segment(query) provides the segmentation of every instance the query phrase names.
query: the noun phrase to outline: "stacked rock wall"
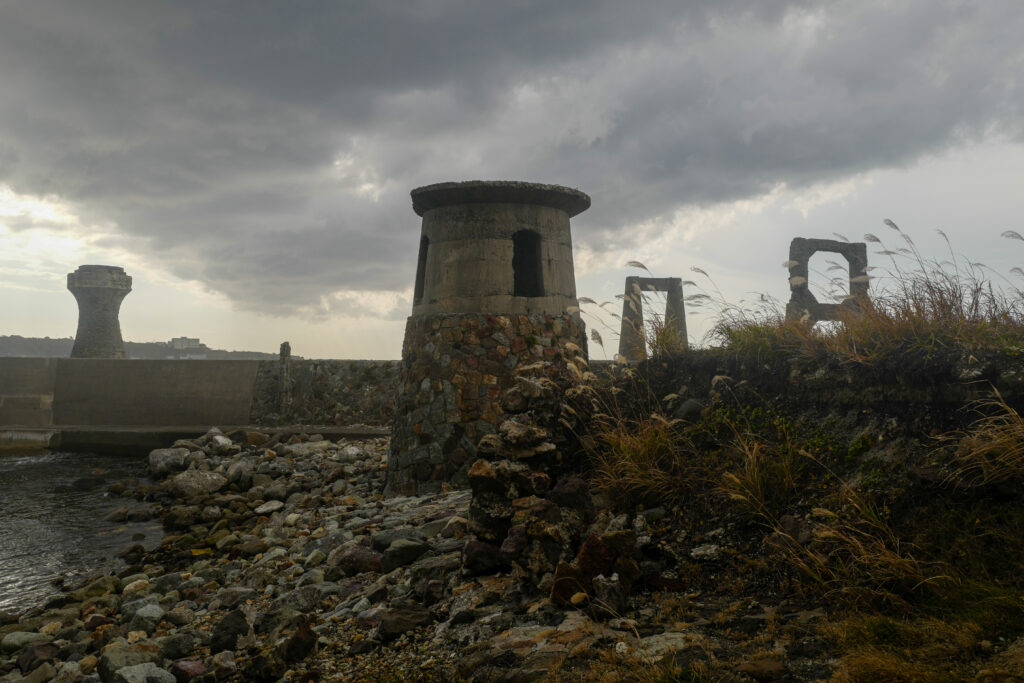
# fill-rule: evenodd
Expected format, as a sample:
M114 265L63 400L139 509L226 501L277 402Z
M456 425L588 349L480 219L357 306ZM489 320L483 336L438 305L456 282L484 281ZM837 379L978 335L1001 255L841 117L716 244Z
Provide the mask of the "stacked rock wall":
M670 396L663 406L668 417L683 418L693 417L717 395L727 394L736 400L748 397L754 404L768 400L805 415L813 411L837 415L868 413L880 415L913 415L919 423L927 417L935 423L922 429L942 431L974 419L977 414L960 409L976 401L990 398L995 391L1012 406L1024 408L1024 364L1015 350L997 351L977 349L969 353L952 348L928 354L910 349L898 350L867 363L854 363L835 358L783 354L773 355L735 354L723 349L706 349L651 360L637 368L638 381L625 386L621 401L639 400L643 395Z
M392 454L388 464L388 492L403 495L440 490L444 481L458 487L468 484L466 473L475 458L478 443L485 434L494 434L504 411L499 397L514 384L513 372L536 361L560 359L562 351L569 343L580 349L586 344L582 324L571 314L496 315L459 313L409 317L407 324L401 374L396 396L397 408L392 427Z
M390 421L394 410L394 396L398 373L399 361L339 360L287 360L287 373L281 361L262 361L255 382L250 423L262 425L298 424L321 425L350 425L354 424L383 425Z
M480 440L475 459L467 473L473 495L469 510L470 530L474 536L463 551L464 570L471 575L488 573L501 569L512 569L515 576L528 585L550 584L557 564L572 557L571 552L579 543L579 535L594 512L585 482L578 477L577 449L560 421L568 379L564 363L534 363L515 374L514 385L502 394L501 402L506 412L495 433L486 435Z
M596 504L583 474L586 468L585 431L595 412L604 410L610 399L608 382L588 373L586 364L566 354L561 363L534 363L515 375L515 384L500 397L506 411L496 433L482 438L468 476L472 493L468 514L470 537L463 550L463 571L470 576L508 570L524 594L546 593L554 606L574 606L602 616L623 612L626 597L639 580L654 580L663 568L659 563L645 562L644 541L626 523L626 515L616 517ZM575 364L578 372L566 372Z

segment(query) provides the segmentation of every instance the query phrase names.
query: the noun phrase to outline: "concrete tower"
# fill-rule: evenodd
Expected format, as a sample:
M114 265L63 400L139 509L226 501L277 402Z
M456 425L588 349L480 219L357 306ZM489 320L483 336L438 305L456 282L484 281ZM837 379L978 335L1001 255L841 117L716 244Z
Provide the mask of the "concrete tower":
M76 298L79 308L78 326L71 357L76 358L124 358L125 354L118 316L121 302L131 290L132 279L121 267L97 265L83 265L67 276L67 287Z
M569 306L577 306L569 219L590 207L590 198L579 191L557 186L505 181L472 181L459 183L442 183L412 190L413 211L423 217L412 316L446 313L563 314Z
M481 435L494 432L502 412L498 396L511 385L518 364L559 358L561 346L569 341L585 349L585 334L578 316L569 219L590 207L590 198L580 191L559 186L509 181L470 181L435 184L411 192L414 212L422 218L412 313L407 322L388 469L388 491L403 494L438 490L445 481L461 486Z

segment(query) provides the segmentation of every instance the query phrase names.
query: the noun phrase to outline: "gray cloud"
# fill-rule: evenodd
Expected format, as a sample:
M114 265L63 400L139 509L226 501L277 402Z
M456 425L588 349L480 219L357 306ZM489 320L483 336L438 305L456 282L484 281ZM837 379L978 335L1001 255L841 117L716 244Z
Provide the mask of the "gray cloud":
M418 225L407 192L418 185L452 179L508 177L573 185L593 194L594 207L576 220L576 240L597 249L629 244L622 227L668 214L677 208L755 196L781 183L797 187L876 168L898 166L977 137L998 133L1020 138L1024 20L1014 0L983 2L833 2L731 2L530 2L472 3L462 0L412 2L107 2L73 3L26 0L0 6L0 180L18 192L61 196L88 222L115 223L127 242L181 277L198 280L247 309L284 313L302 308L330 312L324 293L365 289L404 290L411 280Z

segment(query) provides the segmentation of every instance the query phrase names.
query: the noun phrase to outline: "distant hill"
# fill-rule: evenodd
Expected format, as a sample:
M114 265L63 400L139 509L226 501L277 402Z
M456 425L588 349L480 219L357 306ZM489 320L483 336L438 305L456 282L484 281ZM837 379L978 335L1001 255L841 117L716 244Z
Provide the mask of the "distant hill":
M128 357L134 359L188 359L229 360L270 360L279 358L277 354L249 351L231 351L212 349L201 343L184 349L172 347L170 342L130 342L125 342L125 349ZM74 341L73 338L36 338L12 335L0 337L0 357L70 357Z

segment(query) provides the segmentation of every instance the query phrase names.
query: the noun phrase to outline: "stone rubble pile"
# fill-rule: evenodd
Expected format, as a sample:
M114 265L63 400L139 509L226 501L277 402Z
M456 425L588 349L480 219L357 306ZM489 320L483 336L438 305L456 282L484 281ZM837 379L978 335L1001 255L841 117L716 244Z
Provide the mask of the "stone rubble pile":
M567 415L578 415L585 402L580 384L575 384L576 409L566 408L563 401L574 398L574 388L553 363L537 363L517 373L517 384L501 396L506 418L496 433L482 438L478 447L479 458L468 471L473 497L469 510L469 528L473 535L465 550L465 570L469 576L508 569L525 591L545 594L556 606L587 607L594 617L614 615L625 609L625 599L641 579L657 580L665 566L665 560L651 544L651 536L643 534L643 518L634 530L625 515L615 518L606 511L599 514L586 481L580 477L579 447L569 433Z
M478 458L469 469L468 476L473 496L469 511L470 529L475 537L466 545L465 570L472 575L512 568L514 577L527 587L550 588L555 567L567 549L578 543L580 532L593 513L584 483L576 477L562 475L565 470L564 438L560 429L555 429L560 403L560 389L548 364L538 363L526 368L516 376L516 385L502 394L501 403L506 416L495 434L485 435L478 444Z

